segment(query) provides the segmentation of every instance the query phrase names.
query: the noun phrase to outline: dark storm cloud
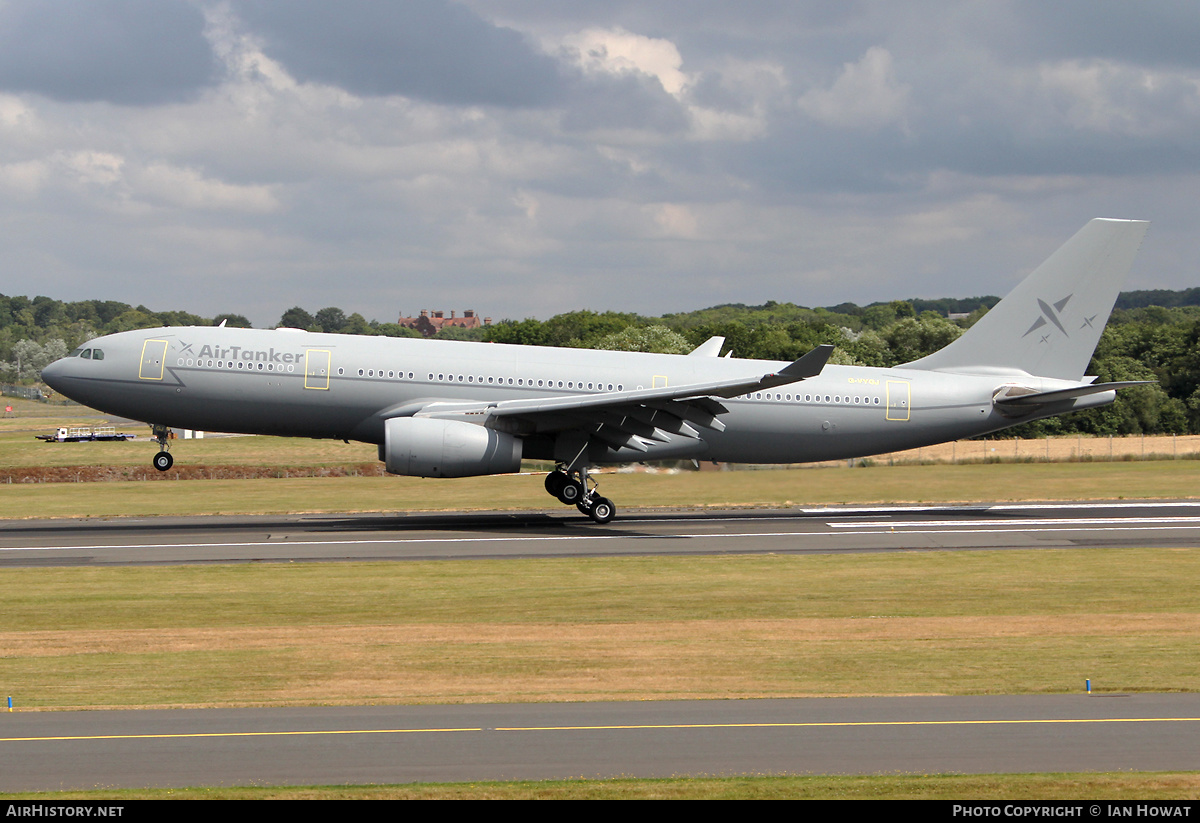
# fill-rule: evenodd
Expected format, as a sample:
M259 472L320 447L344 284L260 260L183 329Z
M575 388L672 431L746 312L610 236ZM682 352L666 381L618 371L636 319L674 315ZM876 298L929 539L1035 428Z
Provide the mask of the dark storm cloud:
M561 99L564 90L558 62L535 51L518 32L488 23L465 7L442 0L406 0L397 3L354 0L335 4L316 0L277 3L264 0L243 0L234 6L253 34L263 38L265 53L281 62L297 79L335 85L362 96L402 95L444 104L525 107L547 105Z
M215 61L211 47L203 35L205 19L193 4L176 0L59 0L50 4L33 0L11 0L0 4L0 89L16 92L32 92L62 101L77 102L105 101L124 105L151 105L191 99L214 79Z

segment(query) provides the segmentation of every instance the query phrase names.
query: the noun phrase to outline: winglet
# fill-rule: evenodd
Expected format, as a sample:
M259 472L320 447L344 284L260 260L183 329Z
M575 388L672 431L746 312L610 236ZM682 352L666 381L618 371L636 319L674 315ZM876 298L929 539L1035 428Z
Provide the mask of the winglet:
M783 369L777 374L799 379L806 379L814 377L820 374L834 350L834 346L830 344L821 344Z
M822 344L776 373L764 375L759 379L758 384L755 388L772 388L811 378L820 374L832 353L834 346L829 344Z

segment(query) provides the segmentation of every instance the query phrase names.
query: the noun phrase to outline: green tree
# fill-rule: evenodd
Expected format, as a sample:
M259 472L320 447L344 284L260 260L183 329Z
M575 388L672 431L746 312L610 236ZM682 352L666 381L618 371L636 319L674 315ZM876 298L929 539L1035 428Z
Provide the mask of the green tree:
M670 354L685 354L693 348L683 336L663 325L633 326L612 333L596 341L592 348L622 351L650 352Z
M284 312L278 324L279 327L301 329L307 330L316 325L316 321L314 317L301 307L295 306Z
M335 333L343 331L348 321L344 311L336 307L327 307L318 311L315 316L314 321L315 325L322 331L328 333Z

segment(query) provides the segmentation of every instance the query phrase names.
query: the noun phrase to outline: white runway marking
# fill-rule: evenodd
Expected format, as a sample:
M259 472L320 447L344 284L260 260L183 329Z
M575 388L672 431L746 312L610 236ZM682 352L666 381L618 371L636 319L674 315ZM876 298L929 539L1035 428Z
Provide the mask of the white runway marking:
M1040 527L1034 530L1047 530L1046 527L1065 526L1098 526L1108 524L1126 524L1130 526L1147 524L1160 525L1184 525L1200 523L1200 517L1163 517L1159 518L1066 518L1044 519L1005 519L976 521L982 526L995 527L1003 526L1016 528L1025 526ZM928 521L872 521L848 523L827 523L832 528L852 529L869 528L881 528L908 529L912 527L934 528L939 527L962 527L966 524L961 520L930 520Z

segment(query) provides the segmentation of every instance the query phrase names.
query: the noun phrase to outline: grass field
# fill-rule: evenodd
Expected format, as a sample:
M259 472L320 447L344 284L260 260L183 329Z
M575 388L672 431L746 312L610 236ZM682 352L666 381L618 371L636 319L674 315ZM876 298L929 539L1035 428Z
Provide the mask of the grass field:
M1200 460L1147 462L929 465L809 468L726 472L604 473L597 476L604 494L616 502L619 514L632 508L783 507L823 504L876 503L963 503L985 501L1107 499L1189 499L1200 491ZM395 477L312 477L247 480L165 479L154 482L81 483L0 483L0 519L68 517L329 512L390 512L504 510L567 510L544 493L541 475L510 475L447 480Z
M1088 677L1097 691L1175 691L1200 689L1194 644L1200 628L1200 590L1188 583L1200 574L1200 551L1094 549L836 556L628 558L1 570L0 601L7 627L0 639L0 679L21 707L284 705L377 702L459 702L805 696L810 695L1037 693L1080 691Z

